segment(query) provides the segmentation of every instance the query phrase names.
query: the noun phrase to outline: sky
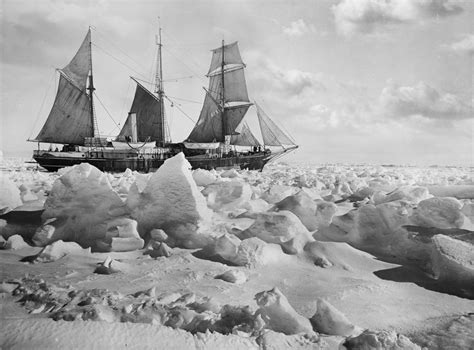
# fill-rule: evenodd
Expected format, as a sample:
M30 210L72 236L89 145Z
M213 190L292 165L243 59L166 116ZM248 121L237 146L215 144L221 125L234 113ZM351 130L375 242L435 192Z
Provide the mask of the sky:
M187 137L199 115L208 82L206 76L211 58L211 50L219 46L223 40L228 43L238 41L242 57L247 66L245 72L250 98L262 106L266 113L295 139L300 148L286 157L286 161L318 163L441 165L474 165L473 75L474 35L474 1L440 0L225 0L124 1L112 0L1 0L0 54L0 148L5 156L30 155L37 145L26 140L35 137L46 119L53 102L58 80L56 69L66 66L78 49L90 25L92 29L94 82L98 99L95 106L101 135L116 135L124 122L133 97L134 87L130 75L152 83L156 64L156 34L162 26L164 84L166 93L174 103L166 102L166 113L173 141L179 142ZM247 116L251 125L255 125L255 110L251 109Z

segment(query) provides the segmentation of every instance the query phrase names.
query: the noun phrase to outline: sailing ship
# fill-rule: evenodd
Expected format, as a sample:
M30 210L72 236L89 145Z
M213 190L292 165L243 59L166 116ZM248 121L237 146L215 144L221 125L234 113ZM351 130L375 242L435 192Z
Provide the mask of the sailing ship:
M111 140L100 135L94 105L95 90L93 77L91 28L76 54L66 67L58 70L59 76L58 90L48 118L36 138L28 141L38 142L38 150L34 151L33 157L38 164L49 171L55 171L60 168L86 162L91 164L103 171L122 172L128 169L144 172L153 171L160 167L166 159L182 151L193 169L206 169L237 168L255 170L262 170L267 163L298 147L263 111L255 102L263 144L254 135L244 118L248 110L254 104L249 101L244 73L245 65L242 60L237 42L226 45L223 40L221 46L213 50L210 68L207 74L209 84L199 118L185 142L172 143L165 116L164 99L168 98L163 90L161 27L159 33L155 93L149 90L136 79L132 78L136 84L135 95L127 118L118 136ZM62 144L62 150L40 149L41 143Z

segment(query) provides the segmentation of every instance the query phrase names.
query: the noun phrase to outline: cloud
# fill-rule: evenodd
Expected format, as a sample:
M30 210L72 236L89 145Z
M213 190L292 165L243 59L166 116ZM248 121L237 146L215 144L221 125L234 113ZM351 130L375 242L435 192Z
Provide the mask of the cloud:
M344 0L332 7L335 20L336 27L339 33L349 36L355 33L370 33L374 32L380 27L392 24L396 24L410 22L418 22L427 19L439 17L445 17L461 13L463 9L456 0Z
M458 96L450 93L442 93L423 82L420 82L414 86L399 86L390 81L388 86L383 89L380 98L381 109L390 116L397 118L405 118L414 116L418 116L434 120L456 120L473 118L471 106L473 101L469 103Z
M104 1L99 1L89 5L82 5L78 2L68 1L59 2L52 0L42 0L39 5L32 2L18 0L18 1L6 1L4 6L5 18L0 35L0 43L3 49L0 58L1 62L13 65L26 66L51 66L57 64L64 64L64 60L72 58L73 52L77 48L76 43L81 43L86 33L89 25L97 23L101 33L107 33L107 37L114 39L122 35L132 35L141 29L139 20L129 20L112 14L108 3ZM100 41L100 35L93 34L94 43ZM58 57L63 59L59 62L53 61Z
M474 54L474 34L469 34L471 35L466 35L464 38L445 47L446 48L453 52L461 54L465 54L466 53L471 55Z
M292 22L289 27L283 27L283 33L288 36L291 37L300 37L310 32L315 32L315 29L313 25L307 25L303 19L299 19L297 20Z
M252 62L251 65L255 70L255 74L252 75L253 80L258 80L258 85L265 90L276 92L283 96L289 97L302 95L315 90L324 90L325 88L321 75L316 73L295 69L286 69L277 65L271 60L258 53L253 52L253 53L246 54L247 59Z

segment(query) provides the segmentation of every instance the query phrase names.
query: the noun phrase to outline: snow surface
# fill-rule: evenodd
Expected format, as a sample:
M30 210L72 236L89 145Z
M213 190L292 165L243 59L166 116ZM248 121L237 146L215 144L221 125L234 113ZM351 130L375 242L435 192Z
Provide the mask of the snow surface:
M182 155L177 155L153 174L140 174L128 170L121 174L106 174L86 164L64 169L57 173L45 173L23 163L2 162L0 231L3 239L0 257L2 265L0 347L17 349L150 348L183 349L339 349L344 343L346 347L413 348L474 348L474 304L473 255L474 184L472 169L467 168L323 165L292 167L278 163L267 166L263 171L192 171Z

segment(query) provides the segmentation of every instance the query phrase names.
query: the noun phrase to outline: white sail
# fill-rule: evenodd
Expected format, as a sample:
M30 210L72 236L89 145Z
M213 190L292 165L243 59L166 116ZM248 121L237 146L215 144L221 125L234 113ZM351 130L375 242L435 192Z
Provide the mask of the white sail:
M246 83L244 72L243 68L241 69L235 70L224 73L224 102L249 102L249 100ZM218 94L222 91L222 75L215 75L210 77L210 83L209 88L212 93L215 93L215 98L218 99L219 98Z
M130 109L129 116L118 136L117 140L125 139L126 136L132 136L133 132L132 127L132 120L130 116L134 113L136 116L136 126L137 138L139 142L150 141L167 141L165 136L162 131L164 122L161 118L161 106L159 98L153 94L139 83L135 81L137 83L135 95Z
M258 104L256 104L257 108L257 114L261 130L263 140L265 145L270 146L283 146L287 145L296 146L296 145L285 132L284 132L268 117Z
M69 64L61 70L79 89L84 90L86 87L88 77L90 72L92 68L91 49L91 30L89 29L87 34L80 47L76 54Z
M94 132L90 107L90 98L85 92L80 90L61 74L55 101L46 122L34 141L53 143L69 144L84 145L84 137L94 137Z
M238 134L233 135L232 134L230 143L233 145L240 146L260 146L260 142L258 140L253 134L250 129L247 123L243 122L240 127L239 126L240 130L238 130Z
M209 87L204 102L199 119L188 138L191 142L225 142L225 135L236 135L235 129L239 126L251 104L249 100L248 95L244 72L244 65L241 59L237 43L236 42L217 49L213 50L213 56L211 61ZM221 69L224 64L224 70Z
M90 44L91 36L90 28L85 38L76 54L69 64L60 71L60 78L57 92L55 100L48 117L43 127L34 141L67 144L84 145L84 138L94 136L94 129L91 105L91 98L86 92L86 85L92 65L91 60L91 48Z
M236 66L245 66L242 60L238 47L238 42L235 42L212 50L213 55L211 60L211 64L209 70L208 75L211 75L222 68L222 60L223 62L222 56L224 53L224 65L225 65L224 69L229 68L229 69Z

